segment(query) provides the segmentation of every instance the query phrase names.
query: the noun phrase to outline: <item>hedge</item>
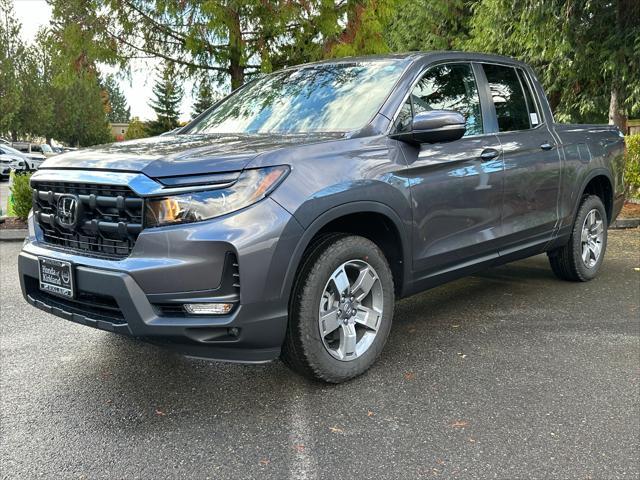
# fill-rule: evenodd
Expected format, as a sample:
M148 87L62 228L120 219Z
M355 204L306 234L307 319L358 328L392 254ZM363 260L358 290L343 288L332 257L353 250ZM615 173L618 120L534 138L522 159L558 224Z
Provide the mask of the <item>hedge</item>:
M640 134L627 136L625 140L627 148L625 172L625 178L627 190L627 197L637 197L640 193Z

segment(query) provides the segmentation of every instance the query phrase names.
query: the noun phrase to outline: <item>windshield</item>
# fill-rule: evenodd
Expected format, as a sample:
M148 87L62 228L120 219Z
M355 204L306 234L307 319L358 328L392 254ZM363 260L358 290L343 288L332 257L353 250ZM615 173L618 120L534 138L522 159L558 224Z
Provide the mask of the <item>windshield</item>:
M226 99L199 121L187 129L188 133L287 133L342 132L355 130L364 127L379 109L409 61L398 60L319 64L275 73L251 83Z
M53 151L49 145L47 144L42 144L41 146L41 150L44 152L49 153L53 153Z

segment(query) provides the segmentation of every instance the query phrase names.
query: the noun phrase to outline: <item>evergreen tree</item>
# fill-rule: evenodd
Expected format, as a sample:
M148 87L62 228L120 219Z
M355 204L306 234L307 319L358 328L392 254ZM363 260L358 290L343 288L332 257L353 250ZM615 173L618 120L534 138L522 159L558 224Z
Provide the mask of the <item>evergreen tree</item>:
M103 86L107 95L107 118L110 123L128 123L130 120L130 109L127 104L127 101L116 80L112 75L108 75L105 80Z
M150 134L155 135L177 128L179 124L180 106L183 94L183 88L177 83L176 78L175 69L172 63L166 63L155 83L152 91L154 96L150 103L151 108L155 111L157 118L150 125Z
M0 0L0 134L4 134L12 130L12 126L17 118L21 102L20 91L17 75L16 62L23 58L24 47L20 39L20 24L16 19L13 13L13 4L11 0Z
M52 137L74 146L87 146L110 142L112 138L102 100L102 89L96 77L72 77L69 82L54 89L52 97L54 108L53 130Z
M190 75L198 75L205 72L221 84L230 84L232 91L242 85L247 77L262 72L270 72L284 67L327 57L383 52L388 50L383 34L398 0L310 0L302 2L275 0L246 0L241 2L225 0L130 0L124 1L102 0L48 0L57 10L66 10L70 16L77 18L86 5L91 5L93 15L83 17L80 23L84 29L69 25L70 58L80 59L83 52L88 51L100 61L110 64L124 66L128 60L141 55L164 59L173 63L180 69ZM85 44L90 35L93 43Z
M418 51L459 49L464 46L464 42L468 39L473 6L481 0L400 0L385 35L392 51Z
M53 4L53 15L50 31L44 46L50 52L51 62L51 83L53 90L51 96L54 112L50 137L63 141L73 146L87 146L112 141L112 136L108 126L104 92L101 86L96 63L104 59L100 34L93 27L97 13L96 3L80 0L68 0Z
M210 82L204 79L200 84L198 88L196 100L192 106L192 118L196 117L214 104L218 100L214 96L211 86Z
M640 115L640 10L640 3L636 0L557 0L553 1L525 0L514 2L499 0L481 0L473 10L469 39L464 48L512 55L531 64L540 75L557 118L563 121L569 120L588 123L605 122L610 110L610 121L624 129L626 115Z
M53 108L51 97L53 89L46 71L47 67L42 62L37 50L37 46L32 46L26 50L20 63L16 68L18 74L21 96L20 106L17 114L12 122L12 131L21 138L30 138L38 136L49 137L53 116Z

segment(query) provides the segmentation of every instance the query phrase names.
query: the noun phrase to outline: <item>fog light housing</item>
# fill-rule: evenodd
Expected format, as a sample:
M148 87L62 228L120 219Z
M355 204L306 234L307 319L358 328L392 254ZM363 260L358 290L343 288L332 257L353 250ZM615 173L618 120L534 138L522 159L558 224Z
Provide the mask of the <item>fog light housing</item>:
M234 303L194 303L192 304L184 304L183 307L186 312L190 314L201 315L223 315L229 313L233 309Z

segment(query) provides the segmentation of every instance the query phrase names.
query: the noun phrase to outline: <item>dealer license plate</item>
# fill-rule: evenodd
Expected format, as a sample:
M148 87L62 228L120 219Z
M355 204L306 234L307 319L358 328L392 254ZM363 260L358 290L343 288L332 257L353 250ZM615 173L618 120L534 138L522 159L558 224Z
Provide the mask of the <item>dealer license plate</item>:
M39 286L41 290L57 295L68 298L74 298L74 284L72 263L44 257L39 257Z

